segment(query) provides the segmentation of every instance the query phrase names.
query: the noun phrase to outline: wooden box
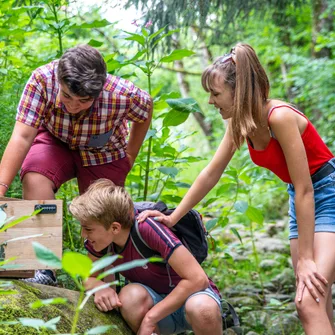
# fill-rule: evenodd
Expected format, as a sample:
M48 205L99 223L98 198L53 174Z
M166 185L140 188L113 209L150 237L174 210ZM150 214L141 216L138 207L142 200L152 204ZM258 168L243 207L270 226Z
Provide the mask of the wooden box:
M38 205L42 205L44 214L42 212L0 233L0 261L8 260L13 257L17 258L8 264L20 266L14 270L5 270L0 267L0 277L29 277L38 269L46 269L50 267L40 263L36 258L32 243L36 241L54 252L60 259L62 256L62 221L63 213L61 200L54 200L36 201L7 198L0 198L0 211L3 210L7 214L7 219L13 217L14 220L24 216L32 214ZM39 234L43 235L34 237L12 241L8 240L26 236L38 235ZM54 213L46 213L49 211Z

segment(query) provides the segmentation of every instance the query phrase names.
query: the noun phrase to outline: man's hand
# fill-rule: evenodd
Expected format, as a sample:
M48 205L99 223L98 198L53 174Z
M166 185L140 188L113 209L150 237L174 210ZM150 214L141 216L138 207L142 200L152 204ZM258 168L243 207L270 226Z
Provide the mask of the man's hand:
M117 293L111 288L109 286L108 288L102 289L98 291L95 293L94 302L96 306L99 310L103 312L107 312L114 309L122 306L122 304L118 297Z

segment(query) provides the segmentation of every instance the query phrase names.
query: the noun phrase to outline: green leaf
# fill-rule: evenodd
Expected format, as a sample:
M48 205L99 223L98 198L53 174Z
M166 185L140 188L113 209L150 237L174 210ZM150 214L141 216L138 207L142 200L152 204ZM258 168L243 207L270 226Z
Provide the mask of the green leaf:
M187 113L183 113L179 111L174 110L170 110L166 115L163 121L163 125L164 127L177 126L185 122L188 118L189 114Z
M84 280L89 277L92 266L92 260L88 257L82 254L75 252L66 252L63 257L62 261L63 269L70 274L71 277L75 278L79 276Z
M142 28L141 31L143 35L143 36L147 37L149 35L147 29L146 28Z
M224 184L220 186L216 193L217 198L218 197L222 195L227 194L230 189L237 184L233 183L226 183L228 184Z
M32 242L33 246L36 256L40 263L47 265L54 268L61 268L62 266L61 260L50 250L39 243L37 242Z
M171 52L170 55L163 57L160 60L160 62L172 62L174 61L183 59L184 57L188 57L195 54L193 51L185 49L178 49Z
M245 201L236 201L236 203L234 205L235 210L243 214L245 213L248 207L248 203Z
M160 34L165 30L166 26L164 26L164 27L160 29L156 32L150 35L148 39L149 41L153 39Z
M254 207L249 206L247 210L246 209L246 214L249 219L253 222L255 222L261 225L263 224L264 220L264 218L262 212L258 209Z
M155 47L160 41L166 37L171 35L176 32L179 32L179 29L174 29L176 30L169 31L168 33L161 35L158 39L157 38L154 42L152 46L153 47Z
M0 229L0 232L2 232L30 218L36 215L42 211L42 209L41 209L34 211L31 215L23 216L7 224Z
M0 289L0 295L10 295L17 294L18 292L14 290L4 290Z
M111 274L124 271L138 267L142 267L146 265L150 260L151 259L140 259L138 260L134 260L114 267L104 272L97 277L98 281L100 279L102 279Z
M103 45L104 44L103 42L92 39L88 42L88 46L89 45L93 47L99 47Z
M30 304L30 308L35 309L45 306L50 305L62 304L66 304L68 300L65 298L61 298L60 297L51 299L38 300Z
M112 24L113 23L111 23L105 19L101 20L96 20L92 22L88 23L87 22L80 25L73 26L76 28L102 28Z
M230 228L230 229L235 236L240 240L241 244L243 244L242 239L239 233L236 229L237 228Z
M175 167L162 167L164 166L158 168L158 170L162 173L166 175L168 175L172 177L174 177L178 174L179 170Z
M216 218L214 219L208 220L206 223L206 230L209 231L214 228L218 221L218 219Z
M93 274L98 271L114 263L114 261L121 257L118 255L112 255L114 256L110 256L104 257L94 262L92 267L90 271L90 274Z
M118 328L117 327L116 325L108 325L104 326L100 326L93 328L92 328L85 332L85 335L95 335L104 334L109 330L113 328L114 329Z
M200 107L195 99L191 98L180 98L176 99L166 99L166 101L170 107L174 109L175 110L185 113L193 113L197 112L201 113L201 111Z

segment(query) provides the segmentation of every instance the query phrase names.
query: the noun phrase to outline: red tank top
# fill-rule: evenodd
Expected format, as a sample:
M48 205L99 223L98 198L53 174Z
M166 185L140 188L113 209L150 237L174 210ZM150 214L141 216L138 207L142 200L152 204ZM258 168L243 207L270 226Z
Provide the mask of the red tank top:
M296 109L289 105L280 105L272 107L268 115L268 123L274 109L282 107L287 107L300 114L305 117L308 123L305 130L301 135L306 152L310 171L310 175L313 175L321 166L334 157L334 156L325 144L311 122L307 119L308 118ZM287 183L292 183L289 173L284 154L279 143L275 138L271 137L267 147L263 150L254 150L248 141L247 141L250 154L252 161L257 165L268 169L277 175L282 180Z

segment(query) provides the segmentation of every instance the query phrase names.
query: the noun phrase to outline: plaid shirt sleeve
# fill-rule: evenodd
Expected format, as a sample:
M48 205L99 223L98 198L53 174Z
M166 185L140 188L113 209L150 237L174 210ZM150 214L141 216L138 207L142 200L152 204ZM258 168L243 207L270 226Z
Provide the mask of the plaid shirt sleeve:
M152 106L152 100L149 94L145 91L135 86L134 85L132 90L130 94L132 101L131 105L127 114L127 119L134 122L142 123L146 121L148 119L149 115L149 111L151 110Z
M17 111L16 120L25 124L33 127L38 129L44 118L44 113L46 105L46 91L43 83L42 76L35 70L32 75L28 81L23 91L18 107Z

